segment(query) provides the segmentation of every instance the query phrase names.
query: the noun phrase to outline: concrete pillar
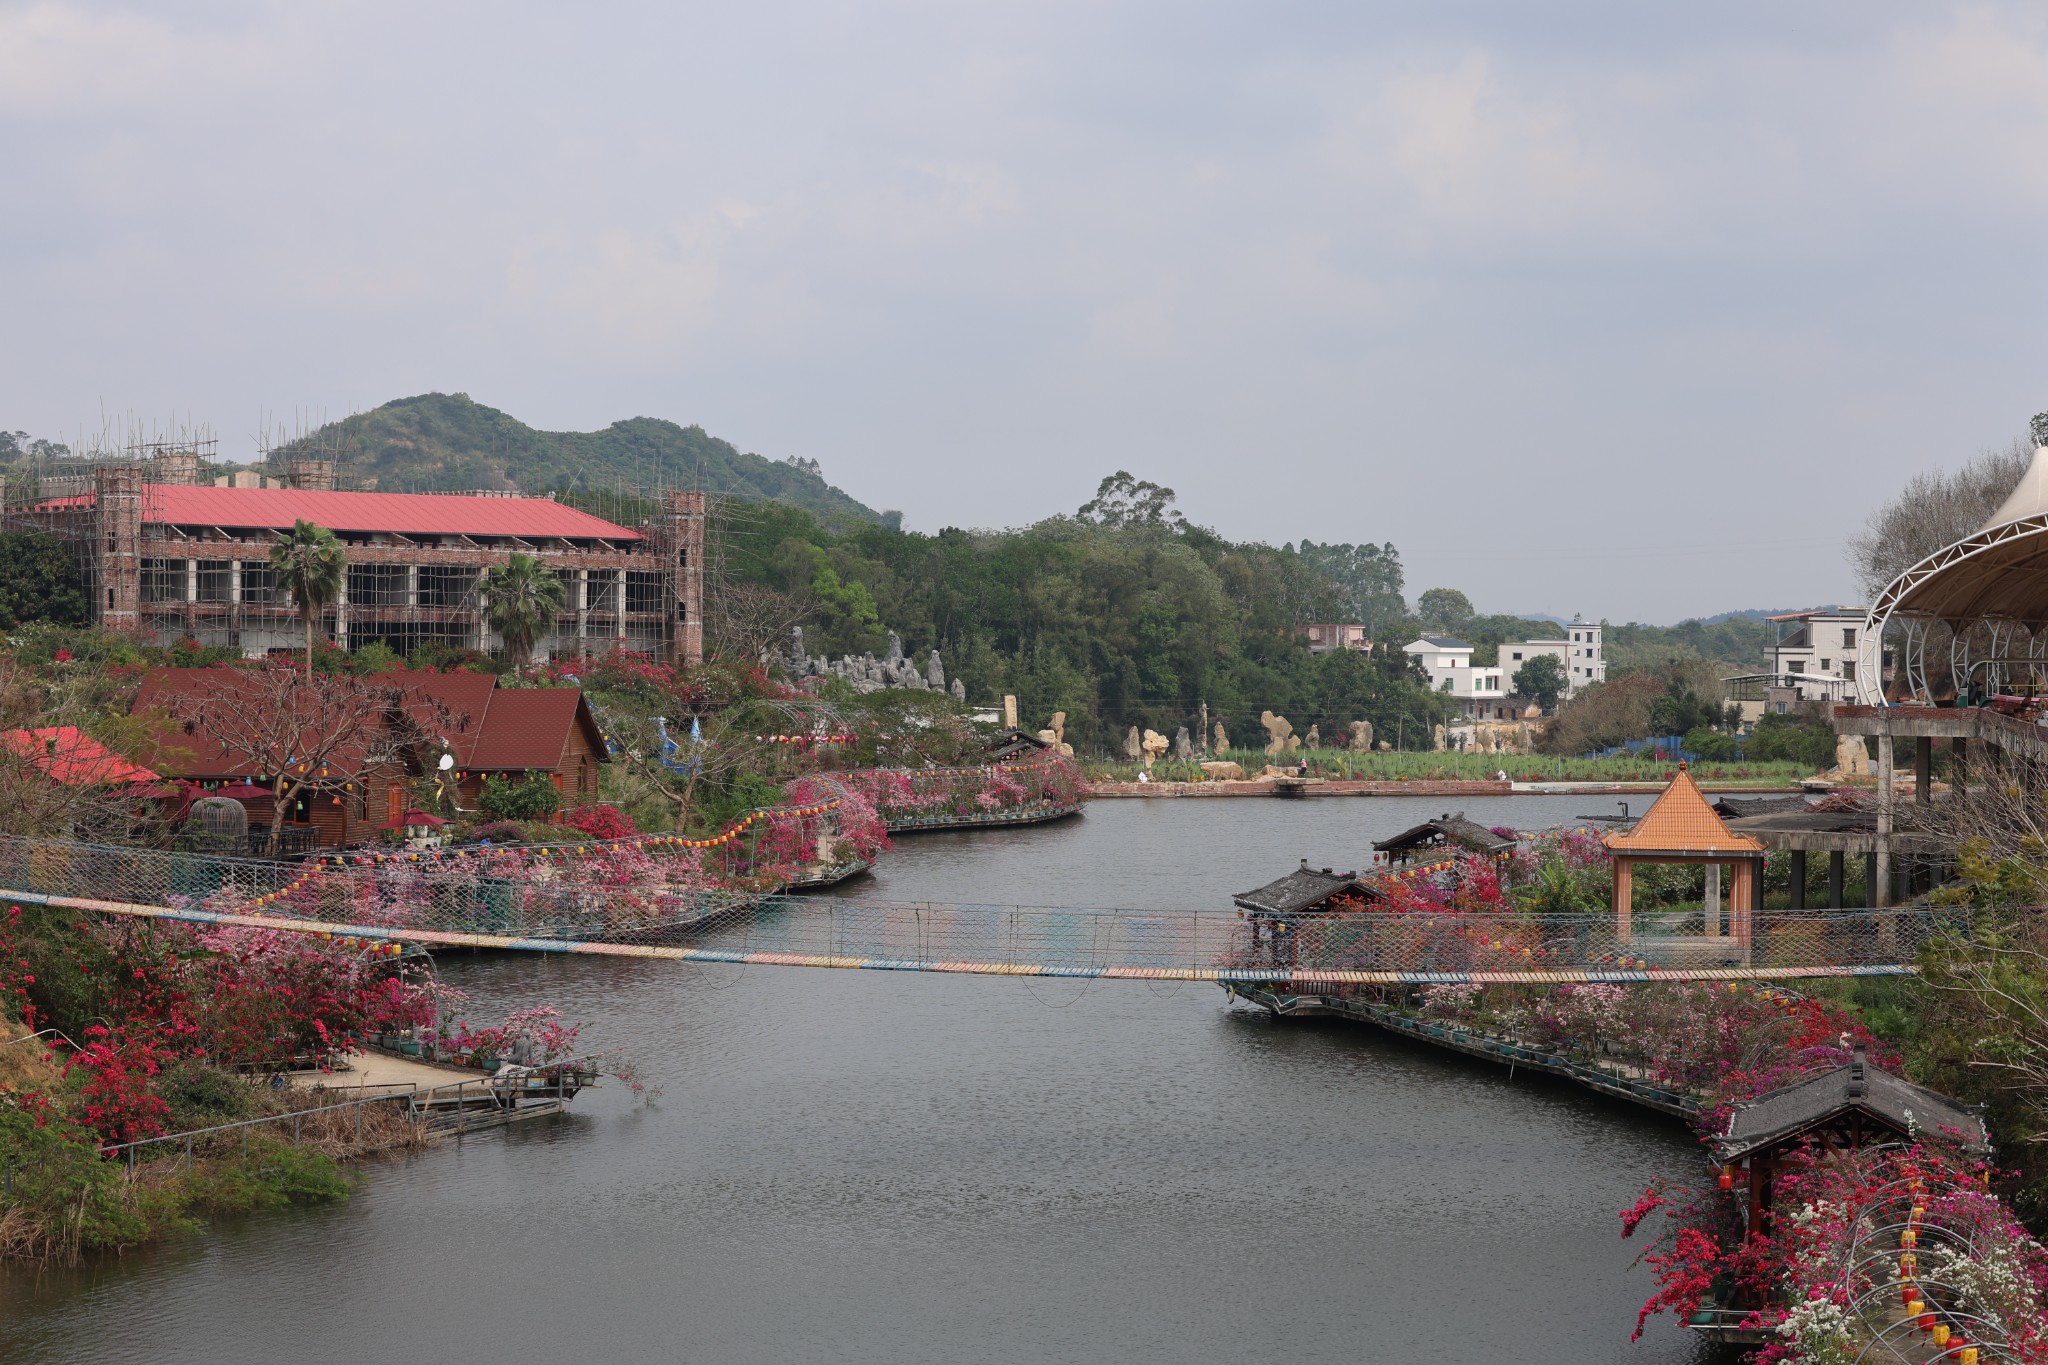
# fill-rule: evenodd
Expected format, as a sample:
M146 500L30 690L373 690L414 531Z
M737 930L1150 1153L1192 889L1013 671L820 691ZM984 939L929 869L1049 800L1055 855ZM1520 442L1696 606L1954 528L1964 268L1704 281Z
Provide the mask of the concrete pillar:
M1952 795L1958 797L1965 793L1968 758L1968 741L1966 737L1956 736L1951 739L1950 751L1951 763L1951 781Z
M335 618L334 641L337 646L345 651L348 647L348 619L349 615L348 576L345 565L335 603Z
M1843 908L1845 893L1845 854L1840 851L1834 851L1829 853L1828 886L1828 908L1838 910Z
M419 606L419 579L420 565L411 564L406 567L406 581L404 605L408 608L415 609Z
M1915 740L1915 801L1922 806L1931 804L1932 759L1933 741L1931 737L1921 736Z
M1806 850L1792 850L1789 857L1791 882L1789 905L1791 909L1800 910L1805 908L1805 889L1808 872L1808 856Z
M1866 897L1865 908L1871 909L1880 908L1887 900L1884 892L1889 888L1883 887L1883 880L1888 874L1888 860L1879 851L1865 854Z
M615 625L615 639L624 642L627 632L625 615L626 607L626 587L624 571L618 571L612 592L613 602L612 609Z
M1721 900L1722 866L1716 862L1710 862L1705 865L1705 887L1703 913L1705 932L1709 937L1720 937L1722 932Z
M1889 842L1894 826L1894 793L1895 765L1894 742L1890 734L1878 736L1878 787L1877 849L1870 857L1871 876L1867 878L1867 902L1873 906L1889 905L1889 887L1891 864Z
M189 603L196 603L198 599L198 560L189 558L184 561L184 571L185 583L184 600Z
M577 611L577 636L579 644L579 655L588 655L587 643L588 633L589 570L585 567L577 570L574 589Z

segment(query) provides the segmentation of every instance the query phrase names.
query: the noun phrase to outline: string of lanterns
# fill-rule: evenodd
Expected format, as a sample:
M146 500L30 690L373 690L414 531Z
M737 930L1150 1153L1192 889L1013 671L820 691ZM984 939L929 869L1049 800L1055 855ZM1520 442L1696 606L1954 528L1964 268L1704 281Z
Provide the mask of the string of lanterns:
M840 803L835 800L802 807L765 809L753 811L716 836L693 840L678 835L652 834L570 845L538 847L530 851L539 857L563 862L609 850L664 848L702 850L728 846L757 823L770 820L814 818L837 809ZM417 851L404 853L376 853L324 858L319 861L332 866L359 866L422 861L423 854ZM428 862L440 858L459 860L483 857L503 850L479 848L454 848L424 855Z
M858 743L859 735L851 733L815 735L795 734L756 735L756 742L791 745L806 747L813 745L841 745Z

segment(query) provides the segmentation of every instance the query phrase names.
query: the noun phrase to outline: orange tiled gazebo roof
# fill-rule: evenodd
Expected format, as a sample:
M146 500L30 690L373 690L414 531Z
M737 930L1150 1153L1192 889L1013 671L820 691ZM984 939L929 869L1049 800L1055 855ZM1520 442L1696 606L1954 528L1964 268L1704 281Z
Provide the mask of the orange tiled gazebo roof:
M1682 763L1678 774L1631 830L1602 837L1610 852L1645 856L1756 855L1764 853L1763 845L1751 837L1731 832L1712 808Z

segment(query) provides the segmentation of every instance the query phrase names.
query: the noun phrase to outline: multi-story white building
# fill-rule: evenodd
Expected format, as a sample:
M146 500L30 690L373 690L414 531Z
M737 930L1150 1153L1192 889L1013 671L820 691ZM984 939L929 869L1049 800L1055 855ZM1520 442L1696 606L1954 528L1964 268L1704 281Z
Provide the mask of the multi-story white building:
M1461 700L1466 715L1475 717L1495 709L1507 695L1502 668L1497 667L1475 667L1472 663L1473 645L1454 638L1425 636L1405 646L1403 652L1418 658L1434 689Z
M1541 654L1547 654L1557 659L1565 672L1567 696L1606 678L1607 666L1604 655L1599 624L1576 619L1568 625L1562 638L1531 640L1500 645L1499 665L1511 688L1515 675L1526 662Z
M1858 674L1861 636L1866 614L1862 608L1837 606L1826 609L1795 613L1768 618L1778 631L1776 642L1769 647L1769 675L1773 688L1788 689L1800 701L1841 701L1854 699Z

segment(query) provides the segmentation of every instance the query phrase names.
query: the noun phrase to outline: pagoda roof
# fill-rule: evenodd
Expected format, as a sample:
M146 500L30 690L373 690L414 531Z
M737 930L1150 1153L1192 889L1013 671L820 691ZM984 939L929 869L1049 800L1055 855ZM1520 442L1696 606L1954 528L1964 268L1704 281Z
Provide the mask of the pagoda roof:
M1765 847L1752 837L1732 832L1716 813L1691 776L1683 762L1677 774L1637 823L1628 832L1603 836L1603 842L1611 852L1669 856L1762 854Z
M1233 902L1244 909L1265 914L1291 915L1310 911L1339 896L1351 896L1363 901L1376 901L1382 898L1380 892L1360 879L1355 871L1337 872L1331 869L1312 869L1304 858L1298 869L1267 885L1234 896Z

